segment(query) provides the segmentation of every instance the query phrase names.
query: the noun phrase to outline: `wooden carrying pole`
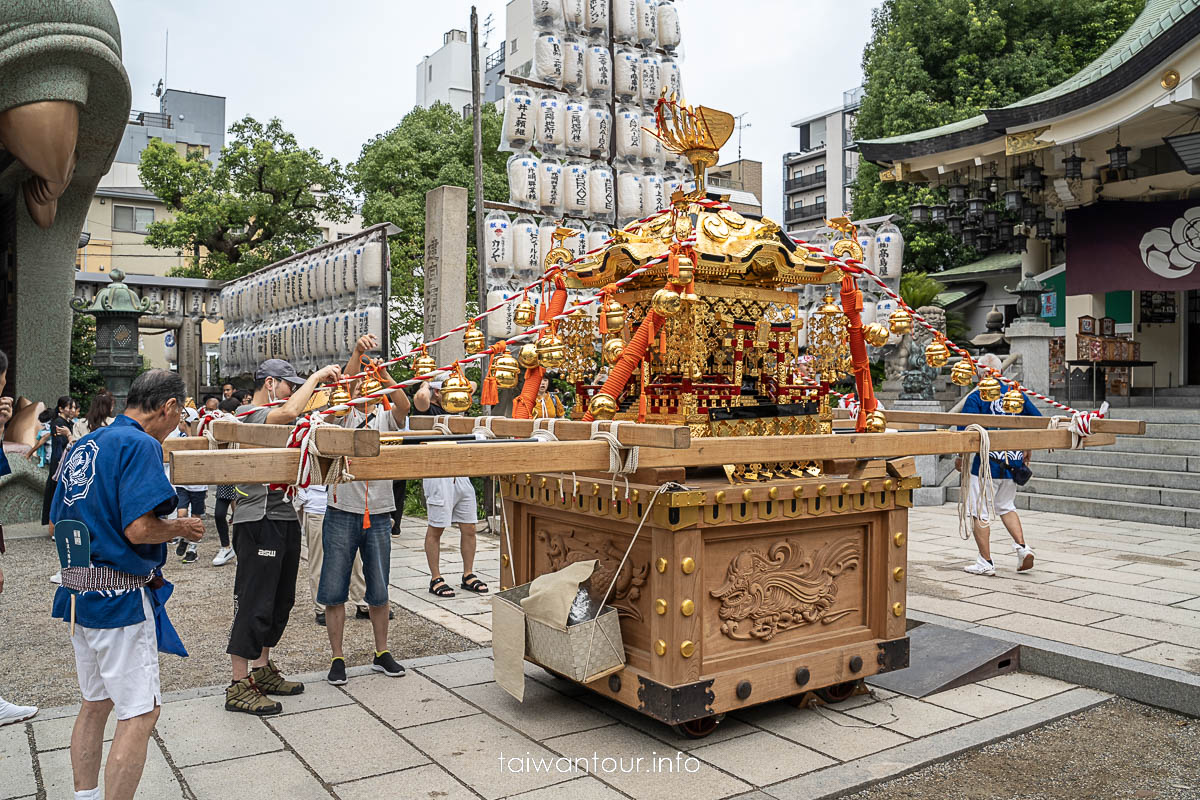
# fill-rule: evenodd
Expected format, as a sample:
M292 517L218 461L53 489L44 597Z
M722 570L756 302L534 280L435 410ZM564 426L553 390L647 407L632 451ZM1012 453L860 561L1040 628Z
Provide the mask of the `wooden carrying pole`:
M710 466L744 462L750 457L759 462L793 462L877 458L971 452L979 450L980 434L974 431L915 431L891 435L859 433L798 436L708 438L692 441L687 449L645 448L639 452L639 468ZM609 445L602 440L581 441L490 443L432 443L384 448L377 457L350 459L349 468L357 480L395 480L431 477L476 476L531 472L603 472L609 468ZM216 483L289 483L295 479L300 457L298 448L226 451L181 451L170 454L171 482L178 485ZM992 450L1026 450L1069 449L1073 435L1067 430L1001 430L989 432ZM1112 433L1098 433L1084 440L1084 446L1112 445L1116 439Z
M683 425L678 426L654 424L616 424L611 430L623 445L675 449L687 449L691 444L690 429ZM514 419L497 417L492 420L491 429L497 436L527 438L538 428L533 419ZM562 419L555 422L552 431L557 439L565 441L578 441L591 439L592 423ZM478 418L457 416L450 416L446 423L453 434L473 433ZM435 418L428 416L414 416L409 419L411 429L418 431L434 430ZM600 430L608 429L608 423L601 423Z
M1049 429L1050 420L1046 417L1015 415L1000 415L889 410L885 412L888 423L906 423L945 426L965 426L971 424L978 424L986 428L1009 429ZM1092 432L1131 435L1144 435L1146 422L1138 420L1129 420L1097 418L1090 421ZM853 419L847 413L846 419ZM839 412L838 419L843 418Z

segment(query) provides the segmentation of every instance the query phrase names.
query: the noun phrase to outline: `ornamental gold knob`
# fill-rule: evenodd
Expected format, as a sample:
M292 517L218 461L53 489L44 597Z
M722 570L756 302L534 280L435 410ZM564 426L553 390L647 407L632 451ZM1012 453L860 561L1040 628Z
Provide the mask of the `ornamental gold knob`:
M617 402L609 395L602 393L598 393L593 396L588 405L588 410L593 418L601 420L610 420L614 418L618 408Z
M879 347L886 345L890 337L888 329L882 324L876 322L868 325L864 328L864 339L870 346Z
M520 367L518 360L506 351L500 355L495 357L492 363L492 370L497 382L498 387L506 389L514 388L518 384Z
M652 304L653 310L663 317L670 317L678 314L682 307L682 299L678 293L668 288L664 288L659 290L652 296Z

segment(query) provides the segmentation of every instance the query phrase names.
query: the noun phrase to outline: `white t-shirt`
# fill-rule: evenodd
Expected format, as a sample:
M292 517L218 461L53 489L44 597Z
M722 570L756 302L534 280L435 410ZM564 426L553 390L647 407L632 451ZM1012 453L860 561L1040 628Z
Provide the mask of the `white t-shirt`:
M337 485L333 490L329 499L329 505L343 512L358 514L363 514L368 511L372 514L388 514L394 511L396 507L391 480L374 480L372 481L356 481ZM344 428L368 428L386 432L394 432L400 430L391 411L383 409L381 404L376 406L369 419L359 408L354 408L340 421Z
M301 512L314 515L324 515L327 507L328 493L327 487L322 484L313 484L306 488L297 488L297 503Z

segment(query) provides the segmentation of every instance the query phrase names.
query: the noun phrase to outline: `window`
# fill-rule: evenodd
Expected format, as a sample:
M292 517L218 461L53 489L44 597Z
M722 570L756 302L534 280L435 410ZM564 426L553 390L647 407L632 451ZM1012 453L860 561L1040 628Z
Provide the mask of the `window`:
M154 221L154 209L117 205L113 205L113 229L117 231L144 233L148 232L148 225Z
M433 79L432 74L432 65L429 65L428 68L428 79L427 77L428 82L432 82Z
M792 176L793 179L797 179L803 176L803 168L797 168L794 172Z
M823 204L825 201L825 195L818 195L813 202L816 204Z
M513 38L511 46L510 53L517 53L517 39Z
M793 202L793 209L801 209L803 206L803 198L795 198Z
M824 164L818 164L815 168L815 173L819 174L824 172L825 168Z
M339 240L349 238L356 234L344 232L337 232L337 239Z

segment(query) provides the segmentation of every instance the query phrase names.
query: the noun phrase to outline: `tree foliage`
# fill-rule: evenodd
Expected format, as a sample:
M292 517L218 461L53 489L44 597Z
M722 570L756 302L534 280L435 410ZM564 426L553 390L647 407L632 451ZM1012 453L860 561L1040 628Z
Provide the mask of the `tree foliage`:
M69 369L69 394L79 402L81 413L86 413L87 408L95 394L106 385L103 379L93 364L96 347L96 329L94 317L79 313L73 314Z
M216 167L197 150L181 157L173 145L153 139L142 154L138 172L144 185L164 202L175 218L150 224L146 243L158 248L180 250L191 255L189 264L177 272L186 276L227 280L239 277L286 256L321 243L318 220L344 221L351 213L345 169L334 159L326 161L316 148L302 148L277 118L263 124L248 116L230 126L230 136Z
M393 314L393 332L400 335L420 332L424 284L424 258L425 194L441 185L463 186L468 189L467 270L467 305L474 305L477 274L474 228L473 122L446 104L438 103L429 108L413 108L395 128L366 142L352 172L355 185L363 197L362 215L366 225L392 221L402 232L391 239L392 292L398 314ZM503 118L490 103L483 106L482 139L485 200L507 201L506 154L498 151Z
M1059 84L1095 59L1128 28L1145 4L1145 0L886 0L872 14L873 35L863 54L865 94L856 121L855 138L870 139L900 135L967 119L986 109L1001 107ZM920 199L928 203L933 190L909 184L880 183L878 167L862 162L854 191L855 215L863 218L896 213L906 242L905 267L931 272L966 263L977 255L941 228L912 226L908 207Z

